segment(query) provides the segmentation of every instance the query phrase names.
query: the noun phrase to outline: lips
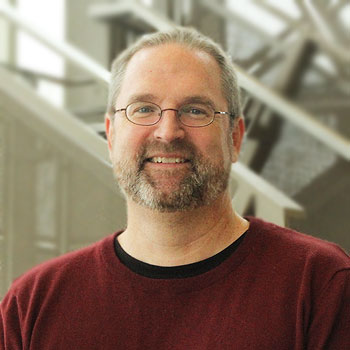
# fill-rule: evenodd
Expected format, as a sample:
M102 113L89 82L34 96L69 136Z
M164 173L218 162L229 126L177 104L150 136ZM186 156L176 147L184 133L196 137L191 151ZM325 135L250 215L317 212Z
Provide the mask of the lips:
M182 166L192 164L196 156L195 148L190 142L182 140L175 140L172 142L170 144L156 141L150 142L146 142L142 147L139 154L139 162L141 168L146 164L153 165L162 165L170 167Z
M184 163L189 161L189 160L185 158L175 157L151 157L153 158L148 158L147 160L152 163L172 164L179 164Z

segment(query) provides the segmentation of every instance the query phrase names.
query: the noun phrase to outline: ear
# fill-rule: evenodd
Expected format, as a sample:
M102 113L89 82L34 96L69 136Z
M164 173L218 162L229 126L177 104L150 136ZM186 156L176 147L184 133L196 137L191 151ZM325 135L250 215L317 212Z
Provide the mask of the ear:
M244 118L242 117L237 117L235 121L234 120L234 125L232 131L233 152L232 153L232 163L234 163L238 160L241 148L243 141L245 131L245 127Z
M114 135L114 131L113 120L107 112L105 115L105 125L106 137L107 139L109 152L111 152L113 143Z

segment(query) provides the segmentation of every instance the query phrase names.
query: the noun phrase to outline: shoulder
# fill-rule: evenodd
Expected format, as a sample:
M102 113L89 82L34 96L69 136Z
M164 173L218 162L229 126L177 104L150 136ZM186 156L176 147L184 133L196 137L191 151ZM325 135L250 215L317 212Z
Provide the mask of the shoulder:
M26 294L30 290L38 292L47 288L56 287L60 284L66 284L67 282L75 280L77 277L82 278L92 275L104 262L103 251L113 246L113 241L115 234L106 237L99 241L88 246L62 255L44 262L32 268L16 279L12 284L10 291L14 294Z
M289 267L298 266L302 268L311 270L315 268L326 273L327 270L330 274L345 270L350 270L350 259L343 249L336 244L287 228L282 227L256 218L249 217L250 225L250 232L254 241L253 248L258 255L263 258L272 260L276 259L289 265Z

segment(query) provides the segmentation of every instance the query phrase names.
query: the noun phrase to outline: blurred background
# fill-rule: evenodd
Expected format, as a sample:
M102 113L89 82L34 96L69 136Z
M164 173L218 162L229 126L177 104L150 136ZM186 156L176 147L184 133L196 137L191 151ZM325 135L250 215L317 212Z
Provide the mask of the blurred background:
M126 220L124 201L114 181L108 157L103 122L106 103L110 64L116 55L143 34L182 25L194 27L215 40L231 55L237 71L248 132L240 162L232 167L231 190L235 207L242 215L254 215L336 243L350 251L350 2L346 0L73 0L0 0L0 299L13 279L35 264L86 245L124 227Z

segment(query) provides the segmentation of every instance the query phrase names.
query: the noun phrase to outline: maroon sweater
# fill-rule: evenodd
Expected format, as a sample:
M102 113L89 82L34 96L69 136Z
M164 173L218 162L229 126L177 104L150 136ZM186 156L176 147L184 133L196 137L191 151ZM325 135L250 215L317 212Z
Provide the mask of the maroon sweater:
M1 304L0 333L0 349L12 350L29 349L35 350L152 349L211 349L237 349L282 350L295 349L324 350L328 349L341 350L350 349L350 261L348 256L336 245L255 219L249 218L251 224L245 238L234 253L217 267L197 276L179 279L154 279L138 275L121 263L115 254L113 242L115 234L79 251L67 254L38 266L15 281Z

